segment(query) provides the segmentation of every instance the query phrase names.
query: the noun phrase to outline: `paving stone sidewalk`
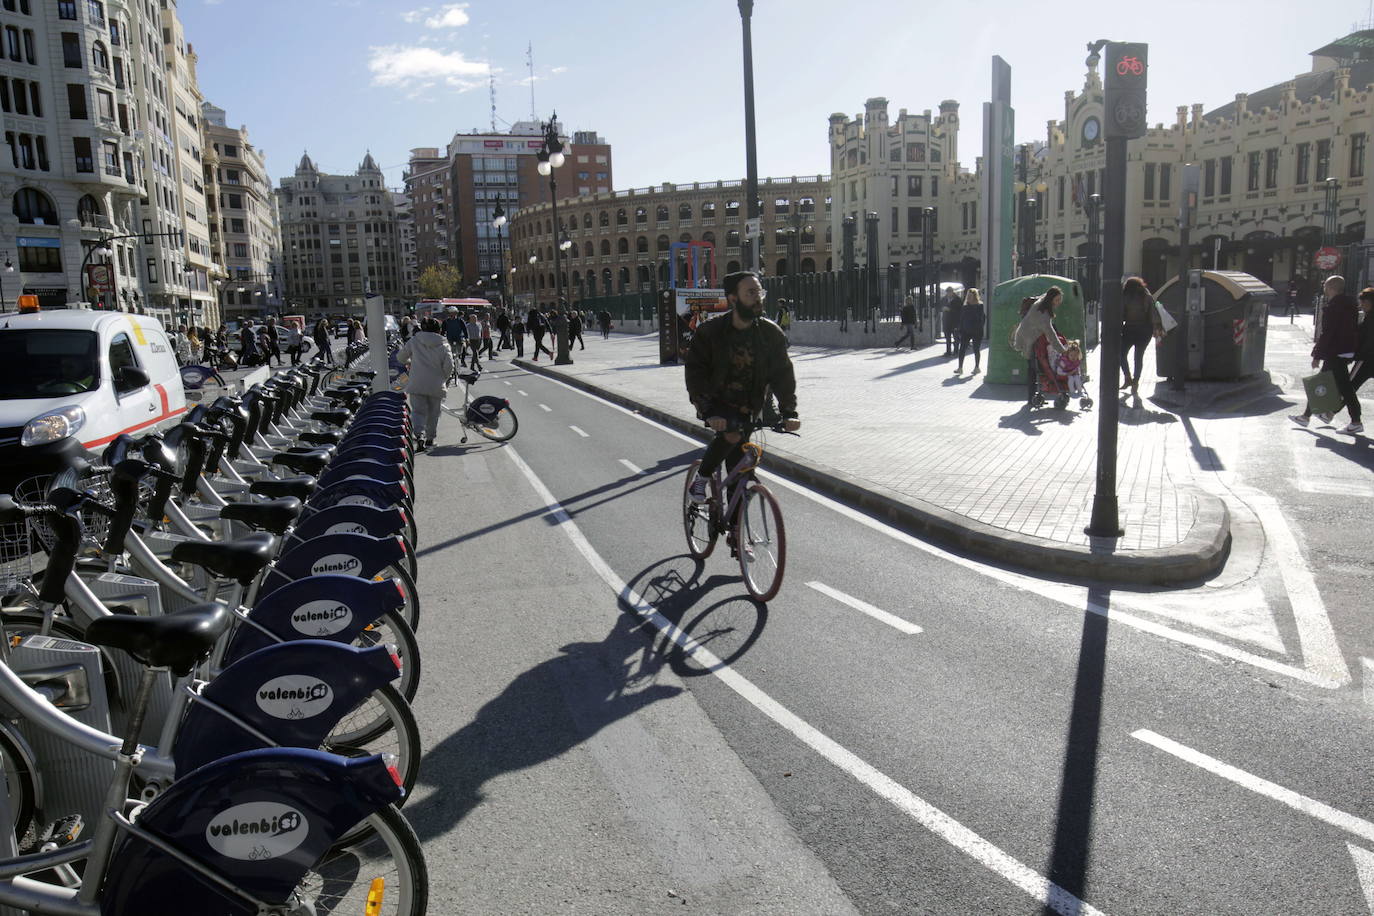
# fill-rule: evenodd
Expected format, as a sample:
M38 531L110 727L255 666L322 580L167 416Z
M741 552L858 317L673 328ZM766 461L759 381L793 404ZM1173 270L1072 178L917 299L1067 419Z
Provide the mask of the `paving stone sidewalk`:
M837 469L879 492L921 501L975 521L1016 534L1087 547L1091 541L1082 531L1090 519L1095 484L1097 421L1094 411L1026 410L1023 386L987 384L966 359L963 375L954 375L954 359L945 357L943 343L916 350L863 350L793 347L803 437L772 437L768 448L784 456ZM1187 433L1176 415L1157 409L1148 399L1160 381L1153 376L1151 350L1139 398L1121 409L1118 462L1120 516L1126 535L1114 546L1119 550L1152 550L1175 547L1187 538L1199 516L1199 494L1170 475L1170 455L1189 448ZM549 367L645 405L687 419L695 417L686 397L681 366L659 366L656 335L591 338L585 350L573 350L574 366ZM1097 381L1088 386L1096 396Z

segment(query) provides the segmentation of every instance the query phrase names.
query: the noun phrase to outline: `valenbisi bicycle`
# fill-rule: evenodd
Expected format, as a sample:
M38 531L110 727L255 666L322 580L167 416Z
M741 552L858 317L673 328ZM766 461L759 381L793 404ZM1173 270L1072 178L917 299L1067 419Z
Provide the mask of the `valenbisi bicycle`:
M718 467L708 480L708 500L701 504L692 499L691 488L698 475L701 460L694 461L687 471L683 494L683 521L689 552L693 557L704 559L711 554L720 535L724 534L741 571L742 578L749 594L759 601L770 601L781 587L786 561L786 537L782 513L777 498L754 476L764 449L749 437L763 429L794 435L780 423L772 425L751 421L734 430L744 441L739 445L743 455L726 476Z
M480 377L480 371L457 371L454 376L464 383L464 403L461 410L443 407L444 412L459 420L464 429L460 443L467 444L467 430L472 430L491 441L504 442L514 437L519 427L518 419L508 400L492 395L485 395L472 399L470 390Z

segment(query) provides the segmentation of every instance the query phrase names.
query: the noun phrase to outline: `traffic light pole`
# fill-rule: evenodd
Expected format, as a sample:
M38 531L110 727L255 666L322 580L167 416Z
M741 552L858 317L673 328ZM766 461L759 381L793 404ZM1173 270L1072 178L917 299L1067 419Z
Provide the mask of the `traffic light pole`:
M1102 208L1104 212L1101 303L1101 338L1099 352L1098 438L1096 484L1090 523L1086 531L1090 536L1114 538L1122 537L1116 488L1119 409L1117 386L1121 346L1122 278L1124 263L1127 139L1109 138L1104 141L1106 162Z

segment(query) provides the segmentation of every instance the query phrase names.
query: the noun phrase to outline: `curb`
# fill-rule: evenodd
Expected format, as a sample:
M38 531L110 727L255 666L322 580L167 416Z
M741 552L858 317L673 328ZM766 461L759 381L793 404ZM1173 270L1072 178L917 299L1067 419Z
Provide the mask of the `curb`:
M905 496L825 465L767 452L762 466L805 484L851 507L862 509L908 533L975 556L1018 567L1023 571L1043 578L1117 584L1182 586L1194 584L1222 570L1231 543L1229 511L1222 499L1194 488L1183 488L1197 503L1197 517L1184 541L1167 548L1116 551L1110 539L1094 539L1091 545L1074 545L1018 533L983 523L915 498ZM704 442L709 438L701 425L557 370L516 358L510 363L529 372L556 379Z

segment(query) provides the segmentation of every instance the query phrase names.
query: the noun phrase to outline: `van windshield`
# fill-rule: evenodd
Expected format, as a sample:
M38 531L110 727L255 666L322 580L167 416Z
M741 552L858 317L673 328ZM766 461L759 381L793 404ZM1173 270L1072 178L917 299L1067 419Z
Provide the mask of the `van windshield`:
M0 400L57 397L94 390L99 382L98 335L93 331L41 329L19 330L10 329L0 332Z

